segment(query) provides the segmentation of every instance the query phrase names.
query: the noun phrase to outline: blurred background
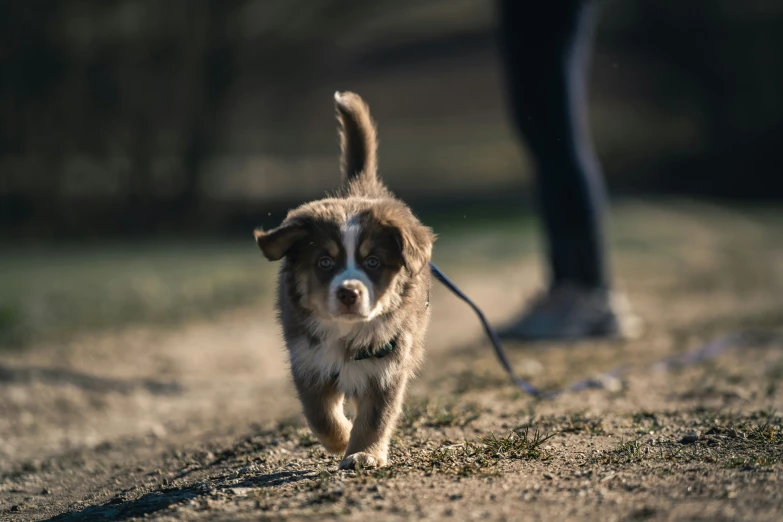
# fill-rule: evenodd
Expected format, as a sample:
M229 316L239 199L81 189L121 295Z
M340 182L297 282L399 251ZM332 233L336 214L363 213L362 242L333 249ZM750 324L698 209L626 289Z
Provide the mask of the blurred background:
M249 235L254 226L277 224L287 209L334 187L339 178L337 137L331 96L335 90L353 89L367 99L380 126L380 169L390 186L438 230L460 218L478 219L507 211L525 222L533 165L509 124L495 39L494 2L483 0L350 1L338 0L127 0L82 1L7 0L0 7L0 341L14 343L71 328L207 312L254 300L264 285ZM591 125L610 190L616 198L693 197L747 203L783 197L783 179L779 154L783 116L783 3L770 0L726 1L605 0L591 73Z

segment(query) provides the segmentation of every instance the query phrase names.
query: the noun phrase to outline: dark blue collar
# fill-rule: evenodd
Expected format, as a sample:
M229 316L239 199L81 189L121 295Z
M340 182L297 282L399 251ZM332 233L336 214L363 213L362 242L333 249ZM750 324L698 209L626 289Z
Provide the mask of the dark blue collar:
M375 358L380 359L390 354L395 349L397 342L397 336L376 350L372 350L368 347L361 350L357 353L353 360L358 361L374 357Z

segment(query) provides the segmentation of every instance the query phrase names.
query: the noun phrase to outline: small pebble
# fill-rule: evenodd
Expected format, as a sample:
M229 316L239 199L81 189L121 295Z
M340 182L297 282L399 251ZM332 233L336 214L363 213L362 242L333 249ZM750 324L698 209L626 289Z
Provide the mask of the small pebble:
M685 444L690 444L694 443L698 441L699 437L698 433L694 432L688 432L681 438L680 443Z

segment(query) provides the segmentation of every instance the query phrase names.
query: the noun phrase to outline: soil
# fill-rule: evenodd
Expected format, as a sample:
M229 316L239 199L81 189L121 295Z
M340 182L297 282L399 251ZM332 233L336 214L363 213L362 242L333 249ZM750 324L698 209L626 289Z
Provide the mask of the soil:
M638 340L507 345L516 369L539 387L554 388L627 364L623 377L549 400L535 400L512 386L502 372L470 311L441 287L434 292L427 365L411 389L404 416L393 443L390 466L379 470L337 471L339 457L326 455L305 426L289 378L270 302L173 327L134 326L0 353L0 520L212 520L343 519L406 520L412 518L470 520L783 520L783 338L777 333L783 321L783 246L774 223L701 208L697 216L677 208L648 208L631 215L617 236L615 261L622 287L646 325L646 334ZM534 250L481 262L481 256L509 242L478 232L442 251L445 270L499 323L515 315L541 279ZM723 334L749 328L765 334L714 359L694 366L655 371L654 361L701 345Z

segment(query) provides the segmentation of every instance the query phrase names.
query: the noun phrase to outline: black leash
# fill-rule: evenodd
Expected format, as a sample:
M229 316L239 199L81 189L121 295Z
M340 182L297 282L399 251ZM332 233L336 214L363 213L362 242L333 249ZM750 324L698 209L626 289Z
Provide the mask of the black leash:
M431 274L460 299L469 305L478 317L493 346L496 356L514 384L533 397L543 399L552 399L568 391L576 392L591 388L605 388L610 381L615 381L629 369L627 364L595 377L578 381L570 386L545 392L538 389L516 375L508 359L498 336L478 306L469 298L442 272L434 264L430 263ZM717 357L731 348L769 343L774 341L783 342L783 336L777 332L759 331L740 331L723 335L705 344L681 354L672 355L653 363L650 370L666 371L672 368L693 365Z
M507 357L497 334L491 326L479 307L475 304L442 272L431 262L430 267L433 276L455 294L459 298L469 305L477 315L483 326L485 332L489 338L494 348L495 353L499 361L514 383L530 395L535 397L540 395L540 391L518 376L515 373Z

